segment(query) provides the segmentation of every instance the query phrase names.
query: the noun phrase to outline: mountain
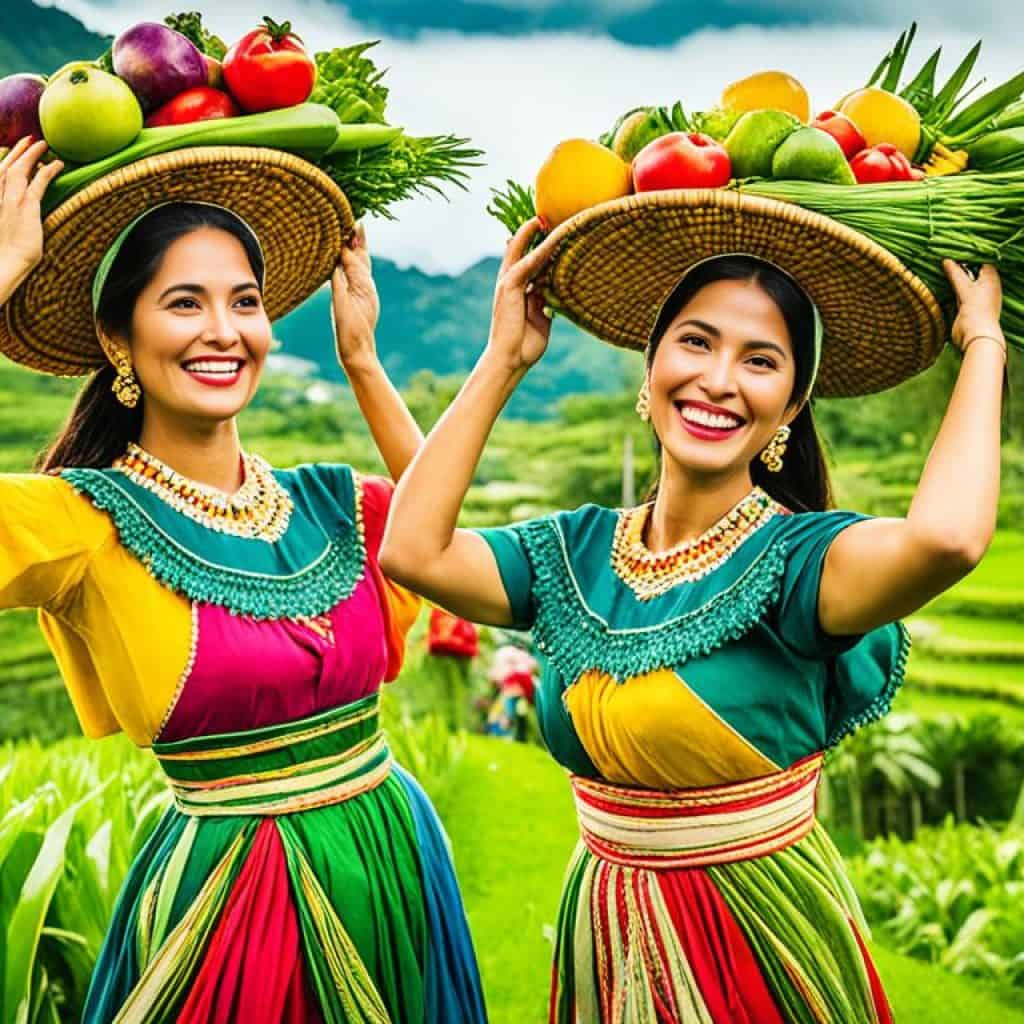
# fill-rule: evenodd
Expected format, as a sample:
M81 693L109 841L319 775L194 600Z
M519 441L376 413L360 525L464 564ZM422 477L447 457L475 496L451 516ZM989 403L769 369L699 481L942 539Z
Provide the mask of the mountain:
M427 274L415 269L401 269L389 260L374 258L374 275L383 308L378 331L378 351L393 381L404 386L417 371L426 370L441 376L464 373L470 369L486 343L494 285L500 261L486 258L457 276ZM527 377L509 404L512 415L535 420L553 415L558 401L567 394L619 390L628 382L641 378L640 357L597 343L567 322L556 318L548 352ZM330 321L330 292L326 287L275 325L275 336L283 343L282 353L315 362L322 377L335 380L344 379L335 357Z
M5 0L3 7L3 27L0 31L0 76L21 72L32 72L48 75L69 61L77 59L93 59L103 53L110 45L109 39L89 31L73 17L55 8L38 6L30 0Z

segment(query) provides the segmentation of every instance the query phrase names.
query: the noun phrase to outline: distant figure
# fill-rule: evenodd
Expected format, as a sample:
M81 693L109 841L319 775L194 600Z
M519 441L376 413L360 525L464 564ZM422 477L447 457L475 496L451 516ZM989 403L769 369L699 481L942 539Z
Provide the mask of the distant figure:
M528 732L529 710L533 703L538 665L536 659L521 648L510 644L496 650L489 677L498 692L487 716L486 732L493 736L525 742Z

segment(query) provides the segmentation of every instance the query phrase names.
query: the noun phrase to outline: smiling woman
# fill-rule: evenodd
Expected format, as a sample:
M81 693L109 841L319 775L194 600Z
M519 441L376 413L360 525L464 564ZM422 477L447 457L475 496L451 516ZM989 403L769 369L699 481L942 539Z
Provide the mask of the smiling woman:
M340 464L311 464L280 471L241 447L236 418L255 393L271 342L271 320L331 278L337 352L392 476L400 476L421 441L420 432L377 360L374 332L380 307L361 230L342 247L342 224L352 216L343 195L315 167L260 151L186 151L135 176L115 202L106 186L77 194L47 220L45 259L39 201L52 170L36 169L46 147L22 140L0 164L0 350L39 369L94 372L37 474L0 476L0 607L36 607L85 733L96 738L120 731L156 753L174 800L130 868L92 979L82 1019L89 1024L118 1020L204 1024L315 1022L330 1024L482 1024L485 1014L473 950L443 832L421 788L393 759L378 717L379 687L397 676L419 600L383 576L377 558L392 482ZM85 337L53 328L57 314L88 327ZM75 215L85 219L79 230L58 234ZM202 163L199 183L183 170Z
M733 251L680 264L664 254L682 233L674 220L660 231L639 206L620 222L638 225L644 245L623 251L611 232L585 250L608 276L600 294L608 308L650 314L632 291L654 268L679 268L647 346L647 378L637 411L650 420L663 450L659 487L652 499L632 509L589 506L483 531L457 529L459 509L494 420L518 383L546 349L550 328L543 282L557 275L558 231L529 252L536 220L511 239L500 271L488 346L458 397L431 433L397 488L381 554L382 566L398 580L467 619L532 629L545 666L537 695L538 719L547 748L570 775L581 839L565 877L557 927L549 1013L550 1023L888 1024L893 1017L865 941L867 926L836 849L815 816L815 793L825 751L886 712L903 676L910 641L898 618L920 607L976 564L992 532L998 484L1000 386L1003 362L998 279L990 267L974 282L948 267L962 304L952 335L966 355L947 419L907 517L884 520L830 508L828 479L808 404L822 356L822 319L793 271ZM830 254L816 269L831 287L850 271Z

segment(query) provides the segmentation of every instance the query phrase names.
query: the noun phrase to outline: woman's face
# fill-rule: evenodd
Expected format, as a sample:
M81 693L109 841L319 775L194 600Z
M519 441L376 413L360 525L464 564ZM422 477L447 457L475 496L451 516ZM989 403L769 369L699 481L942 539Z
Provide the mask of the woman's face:
M146 415L164 414L205 424L232 419L248 404L256 389L273 338L258 283L242 243L227 231L203 226L171 243L154 277L139 295L134 308L129 346L134 369L145 396Z
M720 476L748 470L750 462L767 445L778 427L794 418L799 407L789 405L795 378L794 356L787 325L779 307L756 282L720 280L701 288L668 326L649 369L651 420L666 456L690 472Z

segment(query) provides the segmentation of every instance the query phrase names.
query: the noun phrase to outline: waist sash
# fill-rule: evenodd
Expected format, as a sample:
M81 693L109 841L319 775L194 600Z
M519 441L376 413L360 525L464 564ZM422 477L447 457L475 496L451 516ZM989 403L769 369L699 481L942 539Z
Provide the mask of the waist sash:
M761 779L697 789L658 791L624 787L573 776L572 782L583 843L599 858L619 865L657 869L707 866L754 858L781 850L807 835L815 824L815 794L823 757L820 753L801 760L787 770Z
M190 816L276 816L339 803L372 790L386 779L392 767L391 753L379 728L377 694L358 702L292 722L244 732L213 735L153 745L153 749L168 778L178 810Z

